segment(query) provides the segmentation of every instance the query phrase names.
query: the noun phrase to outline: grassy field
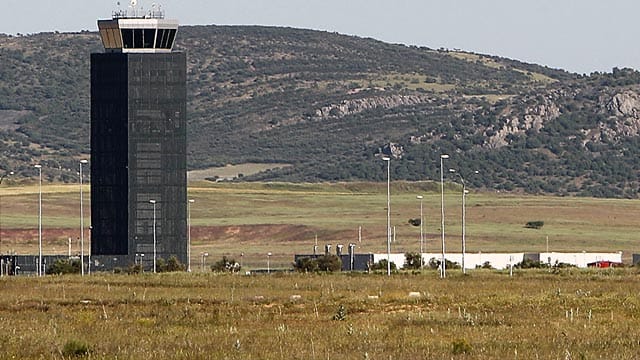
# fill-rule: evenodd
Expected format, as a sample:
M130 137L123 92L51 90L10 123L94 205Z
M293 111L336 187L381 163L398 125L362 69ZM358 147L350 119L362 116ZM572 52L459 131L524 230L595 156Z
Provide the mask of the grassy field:
M71 358L70 354L89 352L88 358L99 359L454 359L634 359L638 357L640 301L636 269L627 269L599 271L567 269L555 273L534 270L516 271L514 278L497 271L475 271L467 277L453 271L446 280L437 279L436 271L419 274L395 274L391 277L375 274L349 274L319 275L289 274L252 276L178 273L170 274L64 276L0 278L0 317L3 325L0 334L0 358L56 359Z
M191 183L188 196L196 201L192 206L192 262L199 263L201 253L208 252L210 261L226 255L239 259L241 253L246 268L266 267L266 252L272 252L272 267L289 267L295 253L310 253L317 235L318 245L356 243L358 252L386 252L386 184L355 183L321 184L240 183ZM467 252L519 251L530 252L545 251L548 236L550 251L623 251L625 260L630 262L631 254L638 251L637 235L640 231L640 203L636 200L622 200L515 195L473 192L467 196ZM440 251L440 195L433 183L392 183L391 220L396 229L396 240L391 248L395 252L417 251L419 247L419 228L410 225L407 220L419 217L419 202L415 195L424 194L425 234L425 252ZM0 252L35 253L37 243L38 205L37 186L6 186L0 187ZM43 189L43 240L45 253L67 253L68 237L76 250L79 233L79 191L77 185L45 185ZM460 251L461 235L461 204L460 189L452 185L447 188L445 199L447 249L452 252ZM545 221L541 230L525 229L526 221ZM90 217L89 199L85 201L85 222L88 228ZM362 226L362 242L358 241L358 228Z
M515 270L513 278L505 271L474 270L463 276L459 270L449 270L447 279L439 279L436 271L394 273L390 278L380 274L327 274L323 275L280 273L249 276L216 274L208 272L126 275L104 274L34 277L0 277L0 358L68 359L75 356L96 359L453 359L631 359L638 358L640 303L637 268L603 269ZM356 242L358 252L385 250L386 184L219 184L191 183L188 196L196 200L192 208L195 270L202 251L210 252L210 262L226 255L238 258L242 252L245 268L265 267L267 252L273 252L272 267L289 267L295 252L309 252L317 235L319 244ZM634 251L640 208L638 201L524 196L489 193L470 193L467 201L468 251L544 251L548 235L551 250L625 251L626 257ZM410 226L407 219L419 217L418 193L423 195L428 252L439 250L440 197L432 183L393 183L391 203L392 222L397 228L394 252L418 250L418 228ZM37 187L0 187L1 252L35 253L37 241ZM77 186L46 185L43 190L44 253L66 253L66 238L79 236L79 195ZM446 191L446 231L449 251L460 250L460 190L451 184ZM525 222L537 220L546 222L541 230L524 229ZM362 228L363 242L357 242L358 227Z

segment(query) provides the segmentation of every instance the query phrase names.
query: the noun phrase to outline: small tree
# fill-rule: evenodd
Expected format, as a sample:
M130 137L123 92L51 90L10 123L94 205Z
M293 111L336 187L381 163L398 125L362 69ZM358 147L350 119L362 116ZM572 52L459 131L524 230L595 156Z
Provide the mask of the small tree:
M405 254L405 259L404 268L407 269L420 269L422 264L421 262L422 258L421 255L422 254L409 252Z
M59 274L57 275L80 273L80 260L63 259L59 259L46 269L46 274Z

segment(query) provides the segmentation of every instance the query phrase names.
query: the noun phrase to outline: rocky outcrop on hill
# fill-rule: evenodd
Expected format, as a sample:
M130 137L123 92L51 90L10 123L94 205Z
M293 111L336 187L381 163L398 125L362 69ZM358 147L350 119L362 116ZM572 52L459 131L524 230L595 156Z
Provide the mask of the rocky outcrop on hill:
M536 131L540 131L546 123L555 119L560 115L560 109L556 103L546 97L543 103L530 106L525 108L524 114L519 116L511 113L511 110L503 114L505 121L503 126L498 129L489 129L488 133L492 134L487 139L485 143L485 147L493 149L502 147L509 144L508 135L520 135L531 129Z
M621 137L627 137L638 136L640 133L640 94L632 90L627 90L616 94L607 100L601 98L601 107L611 120L606 123L600 123L600 128L601 132L610 138L617 139Z
M632 90L628 90L623 92L615 94L606 104L606 109L609 114L613 116L619 117L623 117L627 118L631 117L636 119L640 118L640 112L637 110L640 109L640 95Z
M369 110L378 108L389 109L396 108L402 106L430 103L434 101L433 96L419 95L392 95L388 96L382 96L362 98L356 99L344 100L339 104L333 104L325 106L316 110L314 115L318 118L338 118L363 112Z
M402 158L404 153L404 149L402 145L394 143L389 143L382 146L384 147L379 148L378 153L377 155L381 157L384 156L388 156L394 159L400 159Z

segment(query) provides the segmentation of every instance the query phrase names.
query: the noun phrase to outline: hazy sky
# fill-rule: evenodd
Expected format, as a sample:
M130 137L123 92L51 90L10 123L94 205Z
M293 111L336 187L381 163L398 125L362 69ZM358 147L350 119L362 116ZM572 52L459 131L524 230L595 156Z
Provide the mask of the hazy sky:
M323 30L379 39L388 42L439 48L459 49L481 53L501 56L581 73L596 71L610 71L614 67L629 67L640 69L640 1L636 0L383 0L310 0L154 0L162 5L168 18L177 18L183 25L200 24L235 24L272 25ZM96 30L96 18L110 18L112 10L117 9L117 0L0 0L0 33L14 34L18 33L27 34L48 31L63 31ZM154 1L138 0L138 4L148 10ZM129 0L119 0L123 4L129 4Z

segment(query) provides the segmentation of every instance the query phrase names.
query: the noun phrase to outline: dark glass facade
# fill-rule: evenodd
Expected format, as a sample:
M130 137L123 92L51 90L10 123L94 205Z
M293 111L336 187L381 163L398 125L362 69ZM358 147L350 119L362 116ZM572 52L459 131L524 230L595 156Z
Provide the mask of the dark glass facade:
M145 54L140 53L97 53L91 55L91 172L92 176L91 199L92 212L91 255L126 255L133 258L142 253L147 264L153 261L153 205L149 200L156 200L156 247L157 257L167 259L174 255L184 264L187 260L187 245L186 142L186 57L184 53Z

